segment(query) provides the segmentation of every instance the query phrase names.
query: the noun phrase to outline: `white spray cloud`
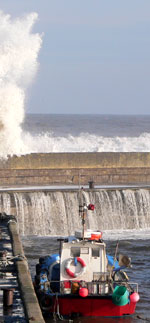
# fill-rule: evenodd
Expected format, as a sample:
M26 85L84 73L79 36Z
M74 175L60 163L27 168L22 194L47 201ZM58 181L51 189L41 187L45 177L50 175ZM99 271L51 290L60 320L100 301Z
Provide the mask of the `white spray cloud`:
M41 35L32 33L32 27L37 19L37 13L32 13L20 18L14 19L0 11L0 22L1 20L0 29L0 157L5 157L8 155L28 153L28 148L26 147L22 137L23 136L21 126L24 118L25 108L25 93L28 86L32 82L37 70L38 66L37 58L39 50L41 46Z

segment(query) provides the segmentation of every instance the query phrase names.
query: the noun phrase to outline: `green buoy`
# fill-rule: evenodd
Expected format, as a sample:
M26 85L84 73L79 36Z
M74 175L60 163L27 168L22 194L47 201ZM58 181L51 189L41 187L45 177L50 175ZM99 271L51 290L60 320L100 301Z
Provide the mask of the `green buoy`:
M126 287L124 286L116 286L113 292L112 298L112 302L116 305L121 306L123 306L129 303L129 293Z

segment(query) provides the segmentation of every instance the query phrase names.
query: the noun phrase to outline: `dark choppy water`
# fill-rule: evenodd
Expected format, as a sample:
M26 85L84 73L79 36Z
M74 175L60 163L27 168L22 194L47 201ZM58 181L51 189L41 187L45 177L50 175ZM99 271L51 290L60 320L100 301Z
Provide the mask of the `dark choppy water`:
M133 317L117 318L80 318L73 321L77 323L81 322L82 323L86 322L91 323L115 323L113 322L124 323L146 322L150 321L150 239L144 240L144 236L143 239L131 239L125 238L119 242L119 252L127 255L131 257L132 263L132 268L128 270L128 275L131 281L137 282L139 285L140 302L137 305L136 313ZM28 259L31 272L33 278L35 273L35 266L40 256L44 256L53 253L58 252L59 246L56 238L48 237L43 237L27 236L23 238L23 242L25 253ZM108 253L114 255L115 251L116 241L106 240L107 249ZM124 232L124 236L126 235Z

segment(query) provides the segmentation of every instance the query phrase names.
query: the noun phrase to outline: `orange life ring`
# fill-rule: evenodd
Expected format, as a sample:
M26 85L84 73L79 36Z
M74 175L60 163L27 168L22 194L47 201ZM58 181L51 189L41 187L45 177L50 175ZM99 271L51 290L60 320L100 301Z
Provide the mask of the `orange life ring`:
M75 260L74 259L73 256L72 258L70 258L66 261L65 266L66 273L70 276L70 277L75 278L80 275L84 274L86 269L86 265L83 259L79 257L75 258L77 259L77 262L79 262L81 266L81 270L80 271L76 273L71 271L70 268L71 263Z

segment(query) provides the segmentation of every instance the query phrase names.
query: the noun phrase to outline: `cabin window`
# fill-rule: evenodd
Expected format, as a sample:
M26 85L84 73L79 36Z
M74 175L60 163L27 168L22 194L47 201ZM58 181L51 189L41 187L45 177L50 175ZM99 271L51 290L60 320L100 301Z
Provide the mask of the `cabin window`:
M92 257L99 257L99 249L93 248L92 249Z
M80 257L80 248L78 247L72 247L71 250L71 256L74 257Z

